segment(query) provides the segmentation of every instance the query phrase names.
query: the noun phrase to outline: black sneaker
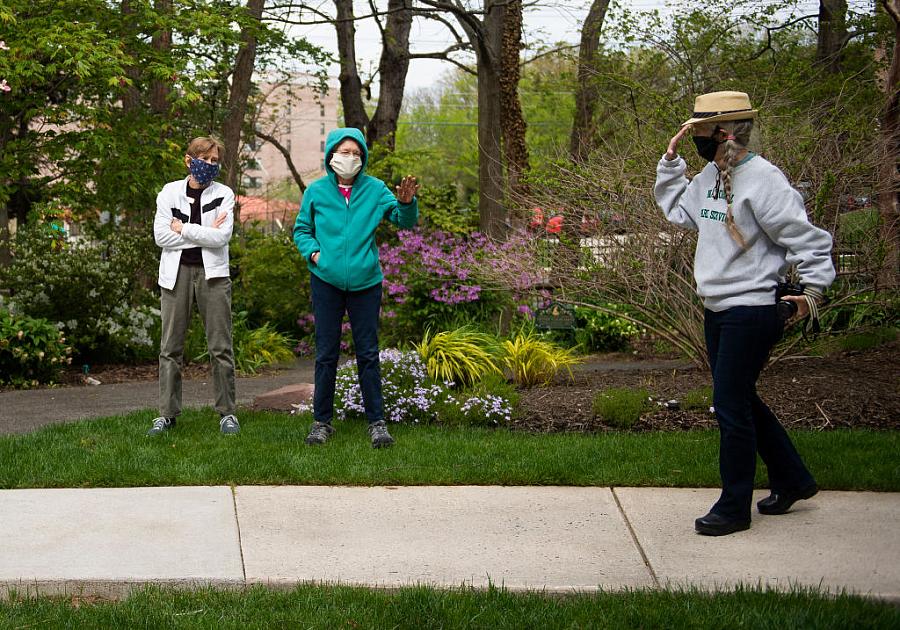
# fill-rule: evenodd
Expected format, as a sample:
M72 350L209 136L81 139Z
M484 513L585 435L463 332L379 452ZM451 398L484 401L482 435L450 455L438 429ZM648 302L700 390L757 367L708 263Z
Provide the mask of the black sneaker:
M395 441L389 433L387 429L384 421L381 421L369 424L368 429L373 448L391 447Z
M316 421L312 426L310 432L304 442L308 445L319 445L324 444L335 430L333 426L329 423L327 423Z
M227 414L229 415L222 416L220 420L220 432L225 435L232 434L236 434L240 432L240 426L236 417L232 414Z
M151 436L155 436L163 433L175 427L176 423L176 417L158 417L153 420L153 426L147 431L146 435Z

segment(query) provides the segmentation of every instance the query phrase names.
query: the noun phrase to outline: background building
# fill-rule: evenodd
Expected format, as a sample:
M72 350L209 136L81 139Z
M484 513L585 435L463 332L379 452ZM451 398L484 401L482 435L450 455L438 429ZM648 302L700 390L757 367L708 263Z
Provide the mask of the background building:
M336 81L329 81L327 94L317 90L317 78L306 75L296 75L288 81L260 83L259 112L255 126L256 130L274 138L288 151L295 167L306 184L324 174L323 165L326 134L339 124L339 87ZM299 194L284 156L273 144L257 137L247 139L248 165L244 173L243 182L247 196L299 200Z

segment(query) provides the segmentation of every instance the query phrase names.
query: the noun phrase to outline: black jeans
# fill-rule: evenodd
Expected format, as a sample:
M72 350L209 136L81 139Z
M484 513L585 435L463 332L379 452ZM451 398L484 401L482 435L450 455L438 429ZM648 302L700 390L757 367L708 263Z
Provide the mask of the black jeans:
M349 316L356 356L358 377L368 423L383 421L383 402L380 372L378 330L382 293L382 283L360 291L344 291L311 274L311 290L315 323L316 349L314 403L314 420L328 424L333 420L336 373L339 357L342 319L346 311Z
M705 311L705 335L708 355L713 377L713 401L720 432L720 473L723 487L721 495L711 511L729 519L750 520L757 451L767 468L771 488L776 491L793 491L815 483L782 425L756 392L756 382L772 348L782 335L784 323L777 317L775 305L767 306L738 306L719 312Z

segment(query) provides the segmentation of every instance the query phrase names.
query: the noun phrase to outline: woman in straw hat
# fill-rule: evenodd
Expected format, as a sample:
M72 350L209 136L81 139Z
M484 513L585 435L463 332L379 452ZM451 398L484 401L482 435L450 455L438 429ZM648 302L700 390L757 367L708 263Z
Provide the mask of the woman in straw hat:
M771 495L756 504L761 514L784 514L797 500L811 498L817 491L816 483L777 418L756 393L756 382L773 345L781 338L785 322L776 306L776 286L790 266L795 266L805 287L804 294L782 298L796 305L796 319L817 315L816 305L836 275L830 258L831 235L809 223L802 198L776 166L747 149L757 110L752 108L747 94L740 92L715 92L696 97L693 115L672 139L656 170L655 198L670 222L699 232L694 261L694 277L705 308L704 328L709 360L713 377L714 407L720 430L720 469L723 491L707 515L695 520L696 532L708 535L724 535L749 528L757 451L768 469ZM686 163L677 153L679 142L690 132L700 156L709 162L690 182L685 176Z

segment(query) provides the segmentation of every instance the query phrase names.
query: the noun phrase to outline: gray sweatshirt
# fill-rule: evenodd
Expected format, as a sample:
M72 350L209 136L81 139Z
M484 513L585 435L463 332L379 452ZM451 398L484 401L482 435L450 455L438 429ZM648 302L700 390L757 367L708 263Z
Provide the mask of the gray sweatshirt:
M762 157L750 154L748 158L734 168L732 173L733 217L748 246L744 250L733 240L726 227L726 201L724 197L724 183L720 183L718 199L716 193L717 166L711 162L690 181L685 177L686 163L680 156L670 161L663 158L658 165L654 192L656 200L670 222L699 232L694 261L694 275L698 292L707 309L718 312L736 306L772 305L775 301L775 287L790 266L796 265L802 282L821 293L833 282L835 273L831 258L832 237L828 232L812 225L808 220L802 198L779 169Z

